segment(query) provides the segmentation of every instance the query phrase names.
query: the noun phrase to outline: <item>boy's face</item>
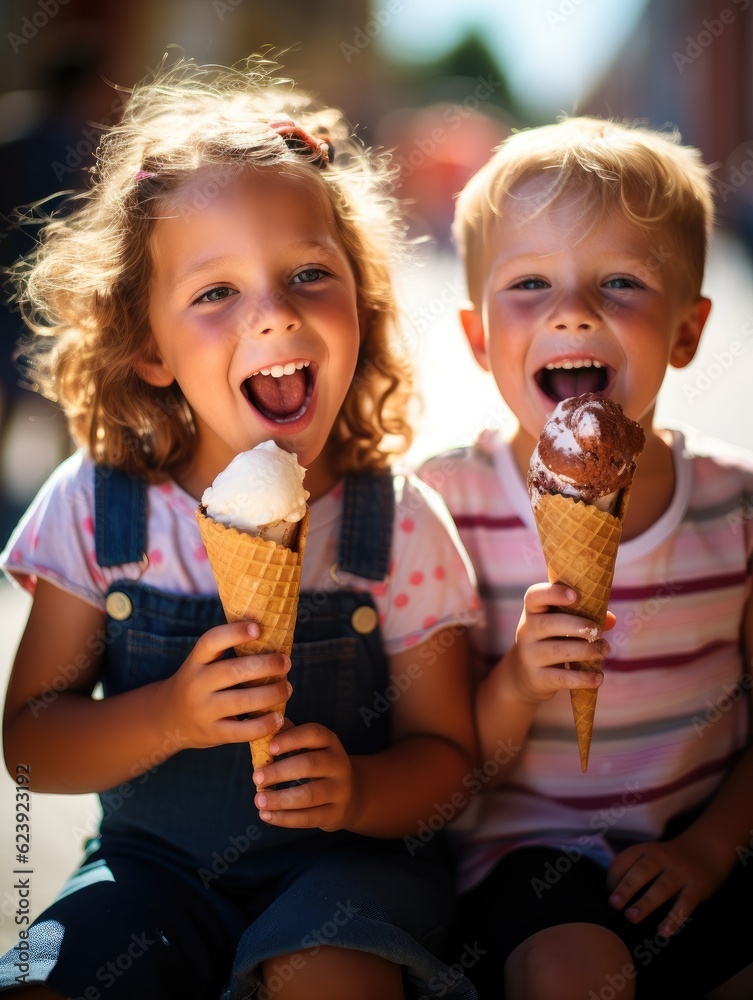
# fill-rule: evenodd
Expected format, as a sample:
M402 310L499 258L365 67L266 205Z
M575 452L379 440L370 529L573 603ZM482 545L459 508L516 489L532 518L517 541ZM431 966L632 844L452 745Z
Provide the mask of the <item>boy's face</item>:
M593 390L620 403L627 415L650 431L656 399L668 366L684 367L693 357L710 305L707 299L692 300L675 246L659 233L649 235L616 212L588 230L589 214L577 197L566 193L539 215L521 223L520 202L500 221L488 249L479 302L460 316L477 361L492 373L503 398L519 421L520 431L535 443L546 419L559 400ZM515 192L534 205L542 182L535 178Z

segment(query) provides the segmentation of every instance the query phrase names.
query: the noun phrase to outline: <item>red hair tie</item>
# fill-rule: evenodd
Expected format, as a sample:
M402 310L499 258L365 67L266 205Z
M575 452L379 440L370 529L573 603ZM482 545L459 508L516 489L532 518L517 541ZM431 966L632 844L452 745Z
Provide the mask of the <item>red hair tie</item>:
M269 122L270 126L283 140L291 150L296 151L305 149L317 155L313 162L322 169L334 161L334 148L329 141L328 137L314 137L290 119L283 119L277 121Z

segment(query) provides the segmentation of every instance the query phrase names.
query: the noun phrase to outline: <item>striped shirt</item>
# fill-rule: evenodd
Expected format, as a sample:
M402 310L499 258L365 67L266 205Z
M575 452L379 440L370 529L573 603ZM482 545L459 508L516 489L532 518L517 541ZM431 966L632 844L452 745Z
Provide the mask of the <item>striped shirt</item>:
M608 637L612 652L604 662L605 680L599 690L588 772L581 771L568 692L562 691L540 705L524 748L500 746L493 759L485 761L468 781L470 805L456 825L463 849L461 889L475 885L507 851L525 844L554 845L608 864L614 854L609 840L634 841L657 839L671 818L704 802L714 791L747 741L749 680L745 672L739 632L751 586L750 554L753 549L753 457L704 438L691 450L682 433L675 431L672 439L677 488L669 508L644 534L620 544L610 605L618 621ZM420 475L444 497L476 571L486 619L472 634L478 672L487 672L513 643L526 588L548 579L527 492L507 442L498 431L484 431L474 446L430 458ZM510 778L491 788L507 768Z

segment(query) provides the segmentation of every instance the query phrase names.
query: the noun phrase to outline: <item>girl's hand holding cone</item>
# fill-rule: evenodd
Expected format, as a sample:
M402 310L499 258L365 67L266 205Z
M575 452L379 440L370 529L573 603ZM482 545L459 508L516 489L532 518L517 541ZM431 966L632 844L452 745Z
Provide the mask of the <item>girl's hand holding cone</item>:
M226 657L226 653L246 641L259 639L260 629L256 622L240 621L211 628L198 640L193 650L175 674L163 681L157 690L158 705L162 702L160 715L166 730L180 734L176 749L199 748L271 738L283 723L274 706L287 700L290 690L287 674L290 667L289 657L278 653ZM268 679L269 683L261 685L260 681Z

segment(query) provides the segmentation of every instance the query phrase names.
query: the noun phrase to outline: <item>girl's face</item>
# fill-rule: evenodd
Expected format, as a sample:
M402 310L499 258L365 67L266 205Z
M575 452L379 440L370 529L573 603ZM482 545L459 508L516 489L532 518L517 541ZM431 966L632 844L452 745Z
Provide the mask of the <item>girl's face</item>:
M150 323L159 356L156 362L142 365L141 373L151 384L168 385L175 379L193 411L197 432L197 449L194 463L180 481L196 496L235 455L269 439L296 455L300 464L310 469L306 484L314 496L328 487L323 450L355 372L360 340L355 279L348 259L338 239L331 211L315 190L272 170L220 178L202 175L182 189L178 201L155 224L152 240L153 274L150 298Z

